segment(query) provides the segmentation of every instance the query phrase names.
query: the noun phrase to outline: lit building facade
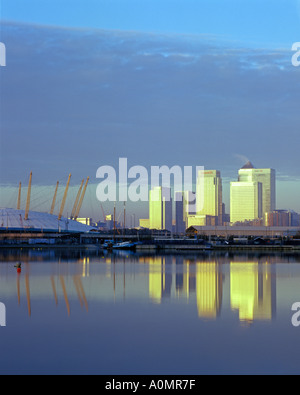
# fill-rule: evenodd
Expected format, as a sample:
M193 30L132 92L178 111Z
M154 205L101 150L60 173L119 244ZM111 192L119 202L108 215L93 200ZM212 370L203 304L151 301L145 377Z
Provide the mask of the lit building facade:
M160 187L154 187L149 193L149 223L150 229L165 230L172 231L172 201L170 188Z
M209 216L213 216L217 218L218 225L222 225L223 217L222 187L222 181L220 171L214 170L207 170L203 171L199 171L197 179L196 194L196 199L197 215L200 216L205 215ZM200 178L203 177L203 180Z
M140 228L149 228L150 226L150 224L149 219L139 219L139 224Z
M232 223L257 220L261 218L264 222L267 213L274 211L276 206L276 175L274 169L256 169L251 162L247 162L238 172L238 182L231 183L230 194L231 198L230 205L230 220Z
M274 211L276 208L276 173L274 169L256 169L249 161L244 167L239 170L239 182L257 182L262 184L262 216L264 217L266 213Z
M189 215L187 219L187 228L198 226L217 226L217 217L213 216L205 215Z
M262 217L262 184L257 182L231 182L230 191L230 219L232 223L248 221L251 221Z
M90 226L93 226L93 222L92 218L77 218L76 221L82 224Z

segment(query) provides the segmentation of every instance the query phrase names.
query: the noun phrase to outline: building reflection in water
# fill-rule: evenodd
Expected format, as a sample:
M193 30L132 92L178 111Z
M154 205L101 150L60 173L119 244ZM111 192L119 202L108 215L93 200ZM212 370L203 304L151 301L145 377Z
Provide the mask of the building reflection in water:
M166 271L166 265L172 263L176 264L174 287L174 294L178 297L186 297L188 300L192 295L196 296L198 316L209 319L214 319L220 314L222 302L222 273L217 262L213 262L191 261L186 259L182 256L176 256L172 261L172 257L154 257L149 259L149 297L156 303L160 303L164 297L170 297L172 293L172 272Z
M178 268L182 267L183 268L183 272L178 271L178 273L176 270L176 295L179 297L184 297L189 300L190 295L191 293L191 295L195 293L196 285L196 281L195 272L190 270L191 265L189 260L184 258L183 256L179 256L175 258L174 259L176 264Z
M162 298L167 296L171 296L172 278L172 274L168 272L166 274L166 265L171 263L171 257L162 257L158 256L156 257L152 257L149 261L149 296L153 302L157 303L161 303Z
M221 310L223 290L222 283L222 273L219 267L219 264L215 262L211 263L203 262L197 262L196 267L196 296L197 300L198 316L209 319L214 319L219 315Z
M25 274L17 273L16 295L18 306L22 301L22 288L30 317L33 311L31 300L32 296L36 299L39 295L43 297L47 296L57 306L62 298L65 305L67 315L71 314L73 300L77 300L82 308L89 312L88 299L84 288L88 289L88 295L94 299L102 299L113 298L114 301L121 296L121 290L125 300L125 288L129 298L135 298L146 297L156 304L160 304L164 298L177 298L195 301L198 317L208 320L214 320L218 318L224 305L234 312L238 312L239 320L244 323L251 323L256 320L270 320L275 317L276 307L276 265L270 263L271 259L267 258L250 259L246 257L235 261L229 257L203 256L200 260L198 255L179 255L160 256L134 255L122 257L111 255L103 256L94 260L83 257L73 261L77 266L62 265L60 260L55 268L56 274L52 273L47 276L34 276L30 282L30 263L25 263ZM90 274L91 264L105 264L105 266L93 266L93 273Z
M192 295L196 297L198 316L201 318L214 320L220 316L223 300L224 287L223 285L226 280L226 275L223 271L223 261L219 263L218 258L211 261L200 261L196 259L186 259L182 256L177 256L172 258L166 257L152 257L148 259L149 267L149 296L152 301L156 303L160 303L164 297L168 297L175 295L189 299ZM238 311L240 321L244 323L251 323L256 320L270 320L274 318L276 314L276 276L274 272L272 275L272 266L268 264L268 261L244 262L231 262L229 259L230 267L230 273L227 280L230 285L229 294L231 310ZM172 262L176 264L174 287L172 293L172 272L166 271L167 264ZM184 270L178 270L181 266Z
M258 262L230 262L230 298L231 308L238 311L240 321L247 323L251 323L255 320L270 320L275 317L276 301L276 278L271 272L271 266L266 263L262 264Z
M84 257L82 260L82 277L89 277L89 270L90 258L88 257Z

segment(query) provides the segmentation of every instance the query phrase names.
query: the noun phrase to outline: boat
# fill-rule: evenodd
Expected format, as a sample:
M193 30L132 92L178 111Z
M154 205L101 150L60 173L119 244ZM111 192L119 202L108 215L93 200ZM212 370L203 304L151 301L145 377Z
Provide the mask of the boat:
M103 244L102 243L102 248L105 249L111 250L112 249L114 244L115 244L113 240L105 240Z
M128 249L130 250L135 249L136 243L134 242L128 241L130 242L123 242L117 243L112 245L112 249Z

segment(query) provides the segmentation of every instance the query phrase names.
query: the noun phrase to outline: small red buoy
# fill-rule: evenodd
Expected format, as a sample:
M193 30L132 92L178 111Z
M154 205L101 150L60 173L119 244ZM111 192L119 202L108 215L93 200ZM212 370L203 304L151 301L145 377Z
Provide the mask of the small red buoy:
M21 268L17 268L17 273L21 273Z

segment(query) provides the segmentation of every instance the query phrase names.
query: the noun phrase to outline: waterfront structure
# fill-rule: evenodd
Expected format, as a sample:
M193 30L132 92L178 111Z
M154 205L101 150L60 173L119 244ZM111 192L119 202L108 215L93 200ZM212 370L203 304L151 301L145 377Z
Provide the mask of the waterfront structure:
M300 227L300 214L295 212L296 211L291 210L290 212L289 210L290 220L290 226L293 227Z
M189 215L187 221L187 228L195 226L217 226L217 219L215 216L201 215Z
M170 188L162 187L155 187L149 191L149 225L150 229L165 230L172 231L172 201L171 192Z
M178 234L185 232L186 226L184 219L184 196L182 192L176 192L175 195L175 233Z
M292 237L296 235L300 232L300 226L294 227L277 227L255 226L237 226L193 226L186 230L187 234L190 234L202 236L213 236L222 237L227 239L231 237L254 237L269 238L288 237Z
M227 214L226 211L226 207L224 203L223 202L222 209L222 213L223 217L222 224L225 225L230 223L230 214Z
M20 210L21 204L21 192L22 182L19 183L18 193L17 208L16 210L9 208L4 208L0 209L0 216L6 215L6 229L47 229L55 231L65 227L67 231L70 225L74 230L79 227L75 223L77 222L90 227L85 230L86 231L92 227L92 218L79 218L79 214L83 203L89 181L89 177L88 176L84 186L84 178L82 181L74 203L70 219L63 218L63 214L68 194L71 177L71 174L69 174L62 201L60 205L59 213L57 217L53 215L57 198L57 196L59 181L57 181L55 190L49 214L30 211L32 182L33 172L30 173L27 192L26 207L24 211ZM0 224L0 229L2 226L3 220ZM56 225L52 225L55 221Z
M251 221L262 217L262 184L258 182L231 182L230 191L230 219L232 223L248 221Z
M223 219L223 213L222 190L222 182L221 175L220 171L216 170L200 170L197 177L196 194L196 206L197 210L196 214L199 216L205 215L206 216L212 216L216 217L218 225L222 225Z
M105 216L105 219L107 230L113 230L114 228L114 216L111 214L109 214Z
M265 213L265 225L268 226L290 226L288 227L300 226L300 215L293 211L287 210L275 210L275 211L267 213Z
M57 216L46 213L35 212L33 211L28 211L28 218L26 221L24 220L25 212L24 210L20 210L5 208L0 208L0 230L5 231L30 231L55 232L74 232L81 233L88 232L95 228L86 225L70 219L62 217L60 218Z
M144 228L148 229L150 228L150 224L149 219L139 219L139 226L140 228Z
M251 162L247 162L239 171L238 176L238 182L256 182L262 184L262 217L264 217L266 213L274 211L276 208L276 174L274 169L259 169L255 168Z
M93 226L93 222L92 218L77 218L76 221L83 224L90 226Z

